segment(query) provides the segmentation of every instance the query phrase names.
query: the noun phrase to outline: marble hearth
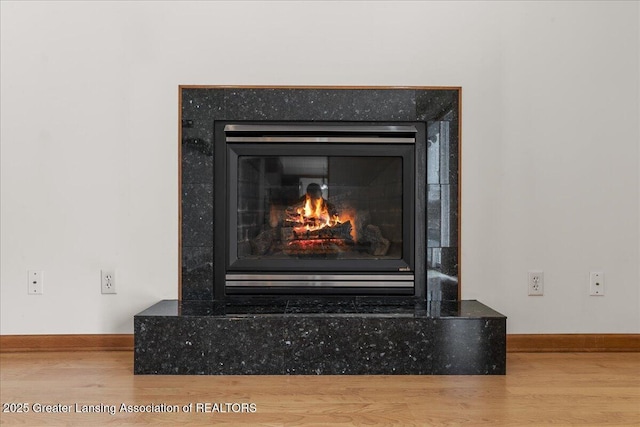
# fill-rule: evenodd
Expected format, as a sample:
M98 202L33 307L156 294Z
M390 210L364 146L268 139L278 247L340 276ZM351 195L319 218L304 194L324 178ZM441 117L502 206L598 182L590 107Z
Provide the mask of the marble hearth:
M477 301L460 301L459 262L459 145L460 88L447 88L203 87L187 86L180 88L181 118L181 211L179 300L162 300L135 316L135 374L186 374L209 375L230 374L506 374L506 317ZM424 136L417 145L415 191L415 255L411 265L415 285L414 292L402 295L345 293L341 295L313 294L236 294L228 293L220 267L229 251L217 234L227 233L217 212L229 200L219 196L216 177L220 139L216 134L216 123L283 123L417 123Z
M342 297L294 299L251 298L225 302L184 301L168 300L159 302L135 317L135 374L202 374L207 375L264 374L268 375L289 374L317 375L321 374L414 375L429 374L470 375L505 374L505 338L506 318L477 301L414 303L402 301Z

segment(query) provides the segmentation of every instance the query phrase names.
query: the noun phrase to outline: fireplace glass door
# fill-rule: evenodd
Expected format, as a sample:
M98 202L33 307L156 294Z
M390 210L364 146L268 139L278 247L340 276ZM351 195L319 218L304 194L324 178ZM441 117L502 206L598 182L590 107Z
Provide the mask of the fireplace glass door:
M374 140L349 136L343 131L337 136L310 136L304 132L294 135L227 138L224 164L219 157L217 166L226 168L225 183L217 182L217 193L224 194L227 199L224 224L218 224L216 241L222 243L223 236L226 249L224 253L226 293L245 292L258 289L313 291L341 288L384 288L412 292L414 283L414 233L415 163L414 144L402 138Z
M236 224L237 240L237 260L244 260L304 260L402 260L403 223L402 218L402 157L384 156L250 156L238 156L237 180L238 184Z

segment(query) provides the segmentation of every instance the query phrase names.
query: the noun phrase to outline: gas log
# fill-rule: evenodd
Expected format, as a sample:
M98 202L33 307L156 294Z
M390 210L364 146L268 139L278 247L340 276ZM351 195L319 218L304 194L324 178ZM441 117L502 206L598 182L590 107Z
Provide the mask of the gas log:
M382 256L386 255L389 249L390 245L390 241L383 237L379 227L370 224L365 227L363 239L364 240L370 243L370 247L368 251L371 255L378 256Z
M291 227L282 227L281 232L281 239L283 243L283 253L290 255L320 255L333 254L347 250L353 243L351 235L352 226L350 221L345 221L347 222L334 225L328 225L318 229L307 229L303 226Z
M283 241L302 240L334 239L336 239L352 241L351 233L352 227L350 220L344 223L328 226L317 229L306 229L303 227L283 227L281 234Z
M251 240L251 245L252 251L254 255L265 255L271 248L277 237L276 230L274 229L269 229L262 232L255 238Z

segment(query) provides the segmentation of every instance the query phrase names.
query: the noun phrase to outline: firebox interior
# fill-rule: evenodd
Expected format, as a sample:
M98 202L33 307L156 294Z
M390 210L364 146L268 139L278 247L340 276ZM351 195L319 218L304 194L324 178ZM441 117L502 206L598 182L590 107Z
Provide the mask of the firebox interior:
M311 257L345 259L402 259L402 157L304 156L239 156L238 161L238 182L237 241L238 259L281 259Z
M392 294L415 295L416 275L424 277L423 263L416 269L416 244L424 244L424 220L424 213L414 202L419 195L415 176L424 174L425 152L416 141L426 137L423 123L366 124L298 123L293 124L269 123L254 124L218 122L216 126L216 199L228 202L217 204L215 241L226 250L217 252L215 271L220 283L224 283L224 295L240 293L261 294L281 293L290 294Z

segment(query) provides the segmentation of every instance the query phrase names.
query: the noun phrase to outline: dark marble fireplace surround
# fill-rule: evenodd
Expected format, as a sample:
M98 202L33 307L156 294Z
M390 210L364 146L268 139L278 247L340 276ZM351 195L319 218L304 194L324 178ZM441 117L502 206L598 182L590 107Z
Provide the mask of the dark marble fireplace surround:
M506 317L477 301L459 301L458 260L459 252L458 189L460 88L407 88L195 87L180 87L181 117L181 300L163 300L135 316L135 374L504 374L506 370ZM425 247L415 258L425 263L424 294L411 297L352 295L297 295L223 296L214 278L216 251L225 250L214 243L214 175L214 122L225 121L324 122L424 122L427 130L426 183L417 183L424 187L424 206L426 210Z

